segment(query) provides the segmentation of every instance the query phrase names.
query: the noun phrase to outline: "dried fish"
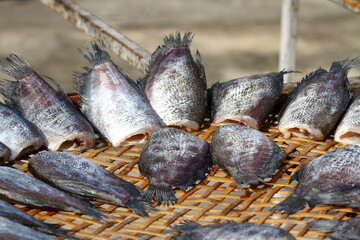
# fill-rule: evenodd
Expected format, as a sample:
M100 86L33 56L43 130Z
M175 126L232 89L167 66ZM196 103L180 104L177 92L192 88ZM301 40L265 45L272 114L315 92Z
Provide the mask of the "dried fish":
M332 239L341 240L356 240L360 239L360 218L358 217L346 220L332 220L324 219L313 222L309 224L309 229L316 230L320 232L331 233L325 236Z

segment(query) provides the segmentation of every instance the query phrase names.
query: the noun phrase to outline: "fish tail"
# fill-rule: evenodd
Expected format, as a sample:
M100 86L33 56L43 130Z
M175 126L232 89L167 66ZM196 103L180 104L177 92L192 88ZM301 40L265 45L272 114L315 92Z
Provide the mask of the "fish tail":
M176 34L172 34L172 33L164 38L164 42L166 46L169 50L170 48L185 47L189 47L192 41L192 39L194 35L190 32L185 33L183 37L184 38L181 38L181 34L178 32L174 33ZM163 47L165 47L164 45Z
M109 223L110 222L104 219L106 217L110 217L109 215L102 211L92 206L88 206L84 213L84 214L88 215L92 217L96 220L100 222L107 223Z
M336 226L337 226L339 221L337 220L328 220L326 220L324 219L309 223L308 228L314 230L316 230L320 232L331 232L335 230L336 230Z
M200 224L193 221L184 221L186 222L170 227L173 229L178 232L185 233L183 232L188 232L198 228L201 226Z
M297 212L302 209L305 205L307 201L304 198L292 195L291 195L283 201L272 208L271 207L270 211L275 212L279 212L283 213L292 214Z
M21 113L21 110L18 102L19 96L19 82L17 81L11 81L3 79L0 79L0 94L1 94L3 98L3 102L8 106L14 110L15 110L20 113Z
M83 45L84 50L80 49L78 49L80 53L88 62L94 66L107 62L109 62L111 59L109 54L106 49L105 45L103 41L99 41L99 43L95 42L97 41L92 41L90 47L86 44Z
M132 200L127 201L124 205L132 210L137 214L140 216L147 217L148 215L147 211L145 210L150 208L146 205L147 204L136 199L132 199Z
M346 73L353 67L359 64L360 64L360 57L356 57L358 58L350 59L351 60L347 59L346 60L333 62L331 66L330 71L337 71L341 70L346 72Z
M22 79L27 76L33 73L34 71L28 62L24 59L14 54L10 54L6 59L6 61L0 61L0 67L1 71L2 71L8 75L18 80Z
M147 202L152 202L155 196L155 199L158 204L162 204L163 203L167 205L171 205L175 204L177 200L173 190L171 186L158 186L150 185L148 190L143 193L142 199Z
M309 205L312 207L316 205L331 204L344 204L348 203L348 202L343 194L338 192L329 192L327 193L321 193L316 195L309 201Z
M288 70L288 71L285 69L282 70L278 73L282 75L283 75L291 73L302 73L300 71L292 70Z

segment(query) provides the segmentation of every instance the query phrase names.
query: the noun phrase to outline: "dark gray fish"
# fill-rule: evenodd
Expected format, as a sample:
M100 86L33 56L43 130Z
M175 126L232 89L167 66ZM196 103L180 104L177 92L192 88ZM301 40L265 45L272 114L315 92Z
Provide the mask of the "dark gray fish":
M9 240L55 240L57 239L49 235L39 232L28 227L20 224L16 222L0 216L0 239Z
M275 211L292 214L302 209L306 203L307 203L317 195L323 193L344 191L360 185L360 174L359 176L360 168L360 146L354 145L348 145L350 146L343 147L314 159L305 165L292 176L290 182L297 179L298 183L291 195L287 197L284 201L272 208L271 211Z
M158 203L172 204L176 203L176 198L172 188L174 187L186 192L187 188L204 179L212 164L209 152L209 145L205 140L178 129L172 128L164 128L156 131L151 137L144 147L140 155L138 164L140 173L149 179L149 187L144 196L144 200L150 202L154 197Z
M223 83L215 83L212 88L212 116L214 124L230 123L228 122L239 123L251 128L260 129L265 120L274 108L280 97L283 86L283 75L292 72L290 71L281 71L279 72L273 72L265 74L253 75L231 80Z
M329 233L331 233L325 236L332 239L341 240L359 240L360 238L360 218L359 217L346 220L329 220L325 219L316 221L317 222L311 222L309 225L309 229L316 230L320 232Z
M185 33L182 39L180 33L174 35L172 34L164 38L164 45L158 47L151 57L147 74L140 82L141 85L154 109L167 126L175 126L185 128L189 131L195 131L200 128L205 115L206 103L206 94L207 90L205 73L199 51L197 52L195 62L189 48L193 35L190 33Z
M0 200L0 216L6 218L10 220L26 226L34 229L37 231L43 232L48 234L52 234L65 237L69 239L80 239L76 237L69 234L65 231L57 229L55 225L47 224L43 222L10 204Z
M81 54L94 66L93 69L85 68L86 72L75 74L75 82L78 93L81 99L81 109L84 114L100 133L105 138L114 146L127 145L131 145L145 142L154 131L161 127L162 123L139 86L124 72L117 66L112 61L102 42L99 44L92 42L92 49L86 48L86 51L81 51Z
M285 156L283 150L264 134L257 130L236 124L220 125L213 134L211 144L211 153L215 164L226 170L235 180L239 189L240 189L242 184L256 184L260 182L264 182L264 179L272 176L280 165Z
M0 143L0 164L9 161L9 160L11 156L11 151L6 145L1 142Z
M296 136L316 140L322 140L329 135L344 112L349 104L350 98L349 82L347 78L347 74L350 69L360 63L360 58L354 58L356 59L333 62L329 72L321 68L305 77L292 91L289 95L281 111L281 117L279 121L279 130L283 133L285 138L290 138L292 134Z
M29 170L34 176L55 187L80 197L107 203L128 207L141 216L147 216L145 209L147 209L147 204L141 201L141 189L109 172L97 164L81 156L64 152L41 152L32 156L28 166Z
M43 145L43 141L39 133L34 125L25 119L15 111L1 103L0 104L0 141L7 144L4 149L5 156L10 153L8 160L13 160L18 157L23 155L28 154L38 149ZM8 153L6 149L8 149Z
M93 205L88 202L72 196L49 185L18 170L9 167L1 166L0 169L0 198L4 200L8 200L39 207L49 208L67 211L84 214L91 216L97 220L102 221L102 216L107 216Z
M360 210L360 186L357 186L346 190L333 192L319 193L314 196L309 202L310 207L311 206L325 204L335 204L344 205L347 207L355 208Z
M239 223L233 222L222 224L214 224L203 226L197 223L193 222L189 222L184 224L173 227L173 229L181 233L181 235L176 236L171 239L178 240L266 240L296 240L291 234L286 231L282 229L270 226L264 225L257 225L250 223Z
M18 111L24 117L35 125L38 129L43 139L45 146L50 150L83 150L93 147L95 135L91 126L78 110L68 97L59 84L52 79L48 79L56 86L56 90L31 68L31 66L23 59L13 54L6 58L6 61L0 62L0 67L3 72L18 80L16 81L0 80L0 92L4 97L5 103L12 108Z

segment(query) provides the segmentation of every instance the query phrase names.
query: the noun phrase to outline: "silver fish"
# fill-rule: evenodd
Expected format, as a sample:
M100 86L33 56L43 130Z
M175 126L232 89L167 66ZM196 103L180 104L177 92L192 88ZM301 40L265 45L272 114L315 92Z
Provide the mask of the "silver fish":
M209 145L205 140L178 129L172 128L164 128L156 131L144 147L140 155L138 164L140 173L149 179L149 187L144 196L144 200L150 202L154 197L158 203L173 204L177 201L174 193L172 187L178 188L184 191L195 183L204 179L206 174L212 165L209 152Z
M28 166L29 170L34 176L51 185L79 197L122 206L126 206L141 216L148 216L145 210L148 208L144 202L140 201L141 197L141 190L132 184L118 177L111 172L107 171L97 164L81 156L64 152L41 152L32 156Z
M9 161L9 160L11 156L11 151L6 145L1 142L0 143L0 164Z
M354 145L348 145L350 146L343 147L314 159L305 165L290 178L290 182L294 180L299 181L291 195L287 197L284 201L272 208L271 211L275 211L292 214L302 209L306 203L311 203L310 200L320 193L335 192L344 191L352 188L357 185L360 185L360 160L359 162L360 154L360 146Z
M329 135L345 110L350 100L349 82L347 78L347 74L350 69L360 63L360 58L354 58L356 59L333 62L329 72L321 68L305 77L292 91L289 95L281 111L281 117L279 121L279 130L283 133L285 138L289 138L292 134L299 137L308 138L315 140L322 140Z
M97 220L102 221L102 216L107 216L93 205L88 202L72 196L49 185L18 170L9 167L1 166L0 169L0 198L4 200L8 200L40 207L56 209L85 214L91 216Z
M0 67L2 71L16 79L17 81L0 80L0 93L4 96L6 104L20 113L24 117L35 125L38 129L43 139L45 146L50 150L84 150L92 147L94 143L94 139L95 135L91 126L74 105L59 85L52 79L48 79L56 86L56 90L31 68L31 66L23 59L13 54L6 58L6 61L0 62Z
M290 71L271 72L270 73L248 76L232 80L222 83L215 83L212 87L212 116L214 124L231 123L239 123L251 128L260 129L265 120L274 108L280 97L283 86L283 75L292 72Z
M266 181L264 179L272 176L280 165L285 156L284 151L263 133L257 130L236 124L220 125L213 134L210 146L212 156L215 164L226 170L235 180L239 189L240 189L242 184L255 184Z
M175 35L171 34L164 38L164 45L158 47L151 57L148 71L146 75L140 82L140 84L144 90L151 104L161 118L167 126L176 126L185 128L189 131L195 131L200 128L205 115L206 103L206 94L207 90L205 73L199 51L197 52L195 62L192 56L189 47L192 40L192 33L185 33L182 39L179 32Z
M356 217L358 218L354 218L346 220L331 220L325 219L319 220L315 222L311 222L308 227L309 227L309 229L320 231L318 232L331 233L326 235L326 237L333 239L340 240L356 240L360 239L360 217Z
M176 240L265 240L295 240L295 238L289 233L283 229L265 225L257 225L250 223L238 223L234 222L219 224L212 224L203 226L197 223L193 222L189 222L184 224L173 227L173 229L181 233L181 235L176 236L171 239Z
M358 91L353 101L343 117L336 130L334 135L335 141L339 142L343 144L356 144L360 145L360 91Z
M65 237L69 239L78 239L78 238L69 234L65 231L55 228L55 225L47 224L41 221L29 214L17 208L10 204L0 200L0 216L23 225L34 229L38 231L46 233Z
M28 227L0 216L0 239L9 240L55 240L57 239L49 235L39 232Z
M86 73L75 73L75 82L78 93L81 99L81 109L84 114L100 133L105 138L114 146L127 145L131 145L145 142L156 129L160 128L162 124L156 113L152 108L145 95L133 80L117 66L113 63L103 43L92 42L92 49L86 48L85 51L80 50L81 54L95 67L91 69L86 68Z
M38 149L43 145L43 141L39 133L34 125L25 119L15 111L5 105L0 103L0 140L2 143L6 143L5 149L9 149L11 155L9 156L8 160L13 160L18 157L32 152ZM6 150L4 150L5 154L6 156Z

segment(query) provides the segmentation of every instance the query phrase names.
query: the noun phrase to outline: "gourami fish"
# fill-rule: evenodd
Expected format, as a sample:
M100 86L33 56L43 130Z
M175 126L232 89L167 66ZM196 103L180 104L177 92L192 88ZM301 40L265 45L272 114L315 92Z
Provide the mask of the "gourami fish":
M195 61L193 58L189 48L192 40L192 33L185 33L182 39L180 33L172 34L164 38L164 45L158 47L151 57L147 75L139 82L151 104L160 117L167 126L175 126L187 129L189 131L195 131L200 128L204 118L207 101L206 94L207 90L205 73L203 64L199 52L197 52Z
M316 230L320 232L328 233L330 233L325 236L332 239L341 240L356 240L360 239L360 217L350 219L346 220L331 220L325 219L319 220L315 222L311 222L308 227L310 228L308 229Z
M55 85L56 90L38 74L33 69L24 59L12 54L4 61L0 62L0 69L5 73L16 79L16 81L0 80L0 91L4 98L6 104L20 113L25 118L37 127L43 139L45 146L50 150L84 150L92 147L95 141L94 140L95 135L91 126L74 105L64 92L60 85L50 78L48 79Z

